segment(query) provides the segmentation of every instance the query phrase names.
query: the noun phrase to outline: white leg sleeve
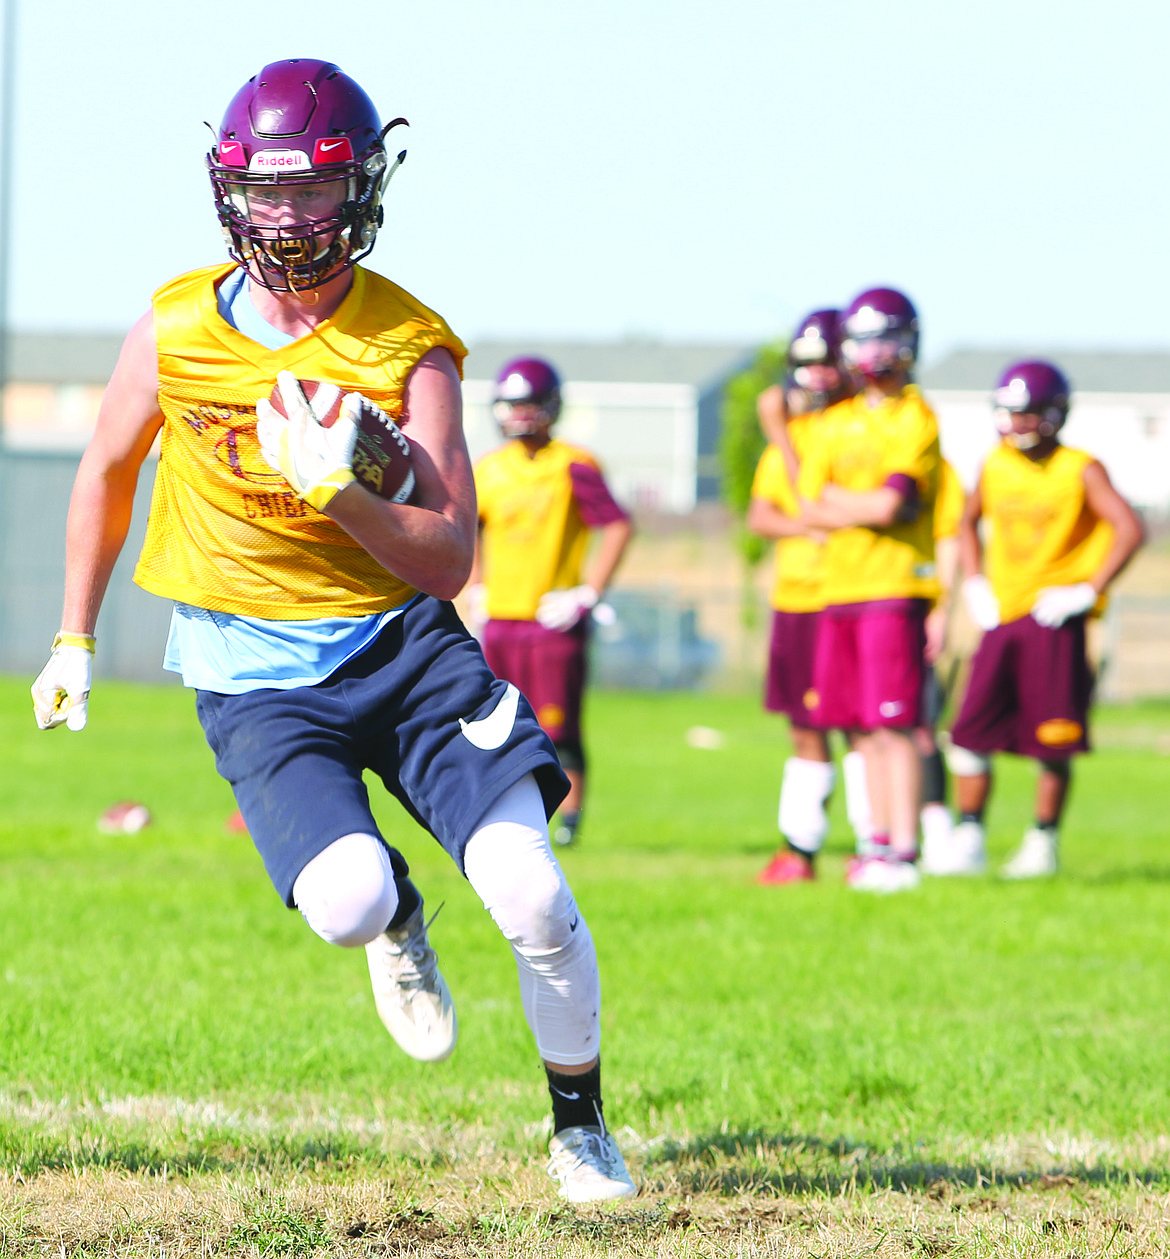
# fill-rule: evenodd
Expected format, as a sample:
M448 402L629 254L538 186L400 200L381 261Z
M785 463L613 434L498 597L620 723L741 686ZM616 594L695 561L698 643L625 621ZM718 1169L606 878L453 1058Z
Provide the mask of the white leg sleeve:
M847 818L854 833L859 852L868 847L873 837L873 824L866 775L865 759L861 752L851 750L842 757L842 768Z
M600 1040L600 980L592 938L550 847L542 799L532 775L528 775L501 796L480 821L467 846L464 863L467 879L512 947L517 966L524 1012L543 1060L562 1065L586 1065L598 1056Z
M991 760L988 755L972 751L952 743L946 750L947 766L955 777L969 777L980 776L989 772L991 767Z
M814 854L820 850L828 833L829 821L825 806L834 785L835 769L832 763L825 763L789 756L784 765L779 805L778 823L781 834L795 847L809 854Z
M337 839L308 863L298 876L293 887L293 900L312 930L328 942L346 947L364 946L384 931L397 908L398 896L389 855L383 843L374 835L355 833Z

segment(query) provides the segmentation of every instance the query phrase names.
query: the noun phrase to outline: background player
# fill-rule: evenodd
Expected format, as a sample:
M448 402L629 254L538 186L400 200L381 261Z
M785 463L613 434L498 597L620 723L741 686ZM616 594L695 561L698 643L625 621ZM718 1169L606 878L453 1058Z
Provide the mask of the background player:
M833 408L801 467L799 484L805 524L830 531L825 550L824 606L818 624L811 717L819 727L862 731L858 746L864 758L875 845L886 851L851 865L849 884L863 890L892 891L915 886L921 770L912 732L920 724L925 615L934 587L933 512L940 460L937 420L910 378L918 347L918 316L910 300L894 289L865 290L847 307L842 322L842 358L863 384L858 394Z
M983 819L992 784L990 754L1002 750L1034 758L1039 765L1034 824L1001 872L1008 878L1029 878L1057 873L1058 831L1070 782L1072 757L1089 749L1087 716L1094 681L1086 653L1086 617L1100 611L1104 592L1141 545L1144 527L1130 506L1114 489L1103 466L1088 453L1060 445L1058 434L1069 411L1071 388L1062 371L1050 362L1031 360L1013 364L1000 375L993 397L1002 442L988 458L965 509L960 532L965 597L975 622L985 631L976 653L960 713L952 731L951 767L956 777L960 821L956 831L969 851L983 851ZM990 529L985 563L979 528L982 519Z
M610 492L597 462L589 452L551 437L562 406L559 376L550 364L538 358L518 358L504 365L496 377L493 410L507 444L481 458L474 469L479 513L479 537L470 595L473 619L481 621L484 658L497 676L515 684L532 704L538 720L552 740L571 786L552 829L555 842L570 845L578 834L585 790L586 760L581 731L582 698L586 679L588 638L593 611L614 576L632 536L632 521ZM596 549L585 568L590 529L598 533Z
M784 762L778 823L785 845L757 878L763 884L783 884L813 879L815 858L829 831L826 804L835 782L827 732L813 726L807 704L812 691L816 625L822 602L821 566L825 532L804 524L787 457L789 448L799 462L817 438L825 408L849 395L849 380L840 367L839 311L818 309L800 321L788 345L789 379L764 391L757 402L761 426L769 441L755 473L747 522L753 532L776 541L771 601L773 612L764 702L766 710L785 714L789 718L794 754Z
M64 626L32 691L39 726L85 726L96 620L114 562L125 540L140 465L161 429L161 453L145 543L134 577L145 589L177 601L165 661L195 689L200 720L276 889L322 939L348 947L365 946L379 1014L399 1044L420 1060L442 1059L455 1048L456 1019L405 859L384 841L371 813L362 771L372 770L454 858L513 947L525 1011L548 1073L555 1122L549 1169L573 1201L630 1196L636 1190L601 1115L599 1057L600 981L591 936L548 845L547 818L567 788L552 748L517 689L494 679L449 602L470 572L475 536L474 485L462 431L459 369L464 349L442 319L391 282L354 265L374 244L388 168L383 128L365 91L330 63L300 58L266 65L231 101L208 160L216 207L234 263L194 271L163 286L125 343L76 479L68 517ZM378 497L356 481L352 465L359 420L375 405L408 424L416 489L406 504ZM347 393L338 419L324 428L294 378L334 382ZM267 401L278 373L287 420Z

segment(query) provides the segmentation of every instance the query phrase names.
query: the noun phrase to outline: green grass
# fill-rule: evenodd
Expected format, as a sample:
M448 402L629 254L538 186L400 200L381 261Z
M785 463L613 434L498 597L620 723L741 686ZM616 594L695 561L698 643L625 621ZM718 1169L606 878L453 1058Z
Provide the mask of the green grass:
M1059 1173L1081 1186L1142 1183L1170 1191L1167 1084L1170 1074L1170 795L1165 784L1170 705L1149 704L1097 713L1098 752L1080 762L1064 836L1065 873L1050 883L928 880L917 893L881 898L849 892L840 877L850 846L839 799L819 881L794 888L757 888L752 878L773 851L779 770L788 747L784 727L748 697L599 693L590 700L591 798L581 845L562 858L600 950L604 987L604 1061L608 1119L621 1130L639 1175L663 1203L857 1190L1027 1184ZM313 1176L318 1184L385 1176L417 1206L453 1180L472 1203L545 1192L540 1167L547 1096L520 1008L511 956L480 905L436 845L383 796L377 807L388 836L408 855L431 910L447 902L431 933L461 1014L461 1046L450 1062L426 1067L402 1056L374 1015L362 954L328 947L278 901L248 840L223 833L233 800L215 771L185 691L102 684L84 734L35 731L23 680L0 680L0 750L6 769L0 832L0 1170L17 1177L106 1170L144 1174ZM225 1226L232 1248L305 1254L322 1244L317 1216L292 1226L263 1195ZM1030 820L1031 767L1003 758L989 821L993 860L1004 856ZM140 836L100 836L94 823L102 808L123 797L147 802L156 821ZM719 751L689 747L684 734L698 724L724 734ZM519 1205L488 1231L534 1225Z

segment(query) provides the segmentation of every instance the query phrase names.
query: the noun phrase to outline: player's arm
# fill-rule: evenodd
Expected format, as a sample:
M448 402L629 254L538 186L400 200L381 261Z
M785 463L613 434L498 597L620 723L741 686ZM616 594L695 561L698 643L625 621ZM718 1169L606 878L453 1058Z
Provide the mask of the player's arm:
M163 422L158 402L158 364L152 312L147 313L129 333L101 403L95 431L83 455L75 479L67 520L65 592L62 631L92 636L108 582L128 532L139 471Z
M942 653L946 640L947 629L949 622L954 584L959 562L959 544L957 536L951 535L935 538L935 555L936 577L939 589L938 600L926 618L926 659L933 664Z
M983 549L979 531L979 525L983 514L981 481L966 499L958 530L959 554L959 564L966 578L981 575L983 568Z
M750 501L746 521L748 528L759 536L769 539L779 539L788 537L817 535L819 531L811 529L801 517L791 516L775 503L768 499L753 496Z
M787 428L789 416L785 391L781 384L775 384L764 390L757 398L757 414L761 430L769 443L777 447L783 455L785 466L791 481L795 484L799 474L799 460L791 443Z
M1084 468L1085 501L1088 507L1095 515L1109 523L1114 530L1114 541L1100 567L1090 580L1090 584L1098 594L1102 593L1124 569L1145 540L1146 535L1143 523L1131 506L1114 488L1103 465L1095 459Z
M325 512L373 556L388 571L426 593L445 599L454 598L466 584L473 563L477 526L476 497L471 463L463 436L460 379L451 353L436 347L419 360L405 384L404 413L408 418L416 487L410 504L393 504L374 495L358 484L349 484L327 503Z
M596 591L599 597L604 595L624 556L634 532L633 524L628 516L610 522L596 530L598 541L586 577L586 583Z
M901 520L913 517L909 514L916 510L918 501L915 482L909 477L892 477L887 484L872 490L850 490L832 483L825 485L818 500L805 502L801 516L808 525L828 529L854 527L887 528Z

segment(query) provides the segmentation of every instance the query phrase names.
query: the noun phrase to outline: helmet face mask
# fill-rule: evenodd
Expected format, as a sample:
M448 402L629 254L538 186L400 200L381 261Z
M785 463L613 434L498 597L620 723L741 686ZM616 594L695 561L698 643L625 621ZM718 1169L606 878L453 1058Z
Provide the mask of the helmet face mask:
M870 289L856 297L845 312L842 321L844 337L841 347L842 358L849 368L869 380L879 380L896 372L910 374L917 359L919 343L919 320L913 304L898 289Z
M823 409L849 395L849 383L841 367L840 352L839 311L831 309L813 311L801 320L790 339L787 351L789 390L794 395L789 408L794 414Z
M371 250L382 219L381 199L388 180L405 156L404 151L390 168L382 138L401 118L383 128L374 107L360 86L330 63L302 58L270 64L243 86L230 103L207 161L217 210L229 252L258 281L274 291L310 291L341 274Z
M559 417L562 405L559 376L550 363L536 358L522 358L509 361L497 375L493 393L492 412L504 436L509 439L545 436Z

